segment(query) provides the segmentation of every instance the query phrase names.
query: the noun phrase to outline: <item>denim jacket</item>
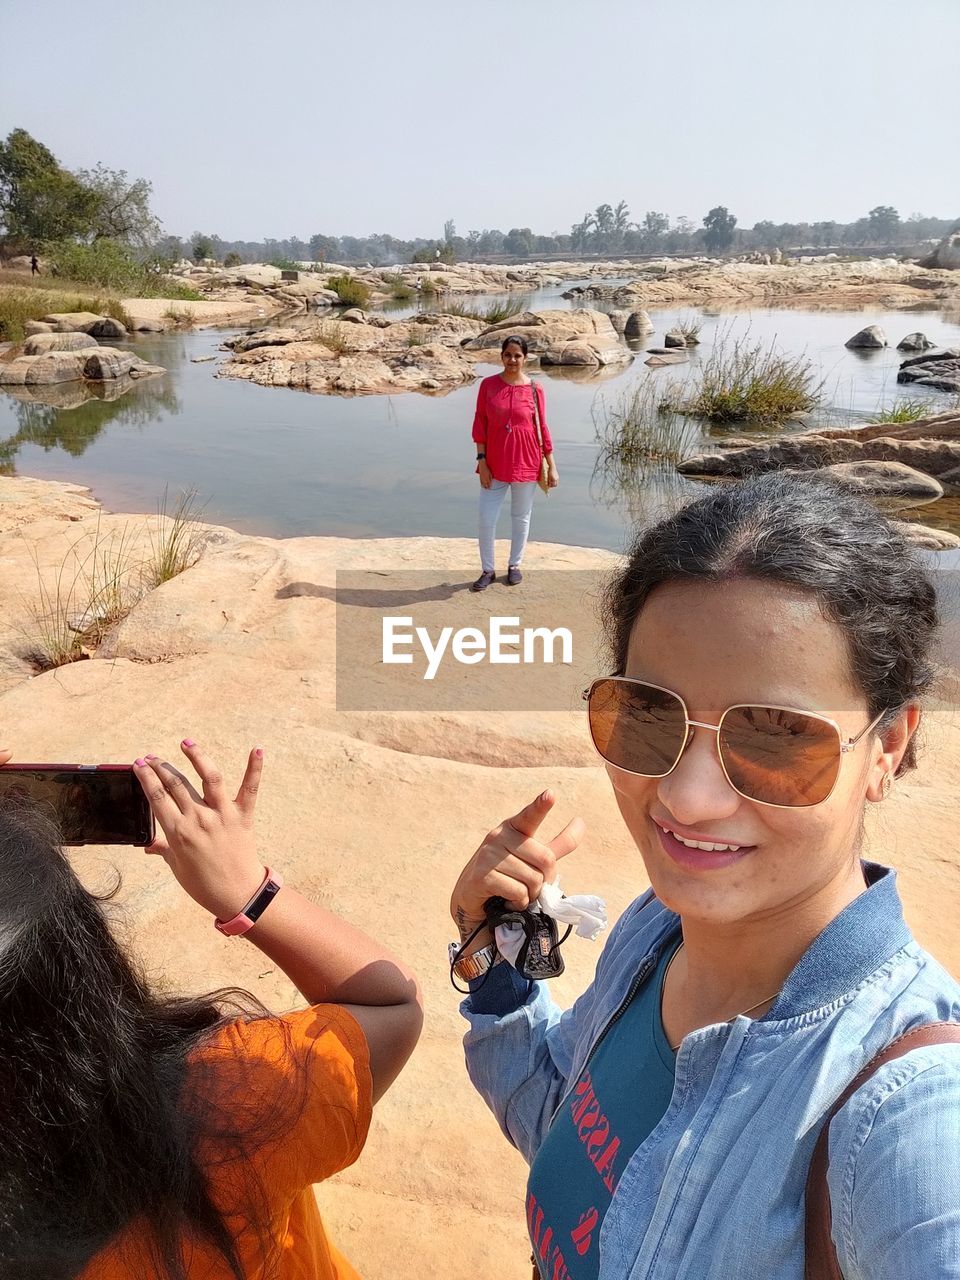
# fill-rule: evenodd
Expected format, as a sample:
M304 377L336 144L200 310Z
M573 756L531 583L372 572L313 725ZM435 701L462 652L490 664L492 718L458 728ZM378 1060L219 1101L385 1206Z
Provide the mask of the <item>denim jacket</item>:
M675 1087L666 1114L623 1169L600 1235L600 1280L803 1280L804 1185L814 1144L830 1106L852 1078L880 1049L910 1027L939 1020L960 1021L960 985L915 942L905 924L892 870L865 863L869 887L812 942L765 1016L704 1027L686 1036L677 1054ZM829 1182L835 1241L845 1280L932 1280L960 1276L960 1044L915 1050L880 1070L855 1094L830 1125ZM592 984L571 1008L561 1013L542 982L532 986L520 1006L505 1014L473 1012L469 997L462 1008L471 1025L464 1041L469 1075L508 1137L530 1163L560 1105L616 1013L654 969L662 949L678 936L679 919L648 893L627 909L608 938Z

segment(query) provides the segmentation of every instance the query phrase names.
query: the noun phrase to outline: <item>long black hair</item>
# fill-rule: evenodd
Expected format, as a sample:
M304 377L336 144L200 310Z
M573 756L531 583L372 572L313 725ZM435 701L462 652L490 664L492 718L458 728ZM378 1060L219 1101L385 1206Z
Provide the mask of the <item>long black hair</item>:
M854 678L874 716L887 709L890 719L907 704L917 700L931 687L935 672L932 655L939 625L934 584L901 533L868 502L831 478L779 471L760 475L732 485L718 487L637 536L625 567L614 578L604 597L604 627L614 671L623 673L633 625L651 592L661 584L678 581L718 582L743 577L779 582L808 592L817 600L824 616L838 625L845 635ZM897 773L915 766L915 741L912 737Z
M0 813L0 1277L9 1280L70 1280L127 1225L143 1226L158 1276L188 1280L183 1248L188 1240L214 1248L238 1280L244 1275L223 1210L212 1199L196 1152L207 1137L231 1157L243 1157L250 1108L217 1101L215 1092L196 1082L191 1055L217 1028L239 1016L264 1016L268 1012L245 992L220 992L200 999L155 994L109 932L102 899L83 887L58 845L56 829L38 812L20 808ZM245 1217L257 1224L256 1206Z

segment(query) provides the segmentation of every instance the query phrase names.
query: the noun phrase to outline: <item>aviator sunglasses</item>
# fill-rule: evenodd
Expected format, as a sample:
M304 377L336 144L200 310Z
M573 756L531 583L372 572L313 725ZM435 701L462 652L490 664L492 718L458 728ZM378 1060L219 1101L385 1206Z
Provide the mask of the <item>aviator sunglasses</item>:
M782 706L737 704L726 709L716 725L690 719L684 699L670 690L631 678L618 676L596 679L582 695L588 704L590 731L596 749L605 761L626 772L657 779L668 775L676 768L697 727L716 732L719 761L730 786L745 799L780 808L811 807L827 800L837 784L843 756L854 750L859 741L879 724L885 712L881 712L856 736L845 740L836 722L811 712Z

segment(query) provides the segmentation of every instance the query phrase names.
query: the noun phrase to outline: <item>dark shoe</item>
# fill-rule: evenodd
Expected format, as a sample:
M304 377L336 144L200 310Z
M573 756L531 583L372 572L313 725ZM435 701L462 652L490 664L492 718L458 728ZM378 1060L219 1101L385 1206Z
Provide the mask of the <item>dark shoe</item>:
M519 585L522 581L522 575L518 566L509 566L505 581L508 585L512 586Z
M495 573L492 571L483 571L476 581L471 584L470 591L479 592L488 588L495 580Z

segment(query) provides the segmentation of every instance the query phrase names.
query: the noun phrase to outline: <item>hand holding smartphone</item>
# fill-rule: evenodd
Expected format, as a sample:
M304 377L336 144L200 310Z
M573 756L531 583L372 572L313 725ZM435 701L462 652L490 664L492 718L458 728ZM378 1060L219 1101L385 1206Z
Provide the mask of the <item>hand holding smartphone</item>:
M65 845L99 844L145 846L153 842L155 831L152 810L130 765L18 764L2 763L0 767L0 809L24 801L44 807L57 821ZM9 753L0 751L0 759L9 759Z

